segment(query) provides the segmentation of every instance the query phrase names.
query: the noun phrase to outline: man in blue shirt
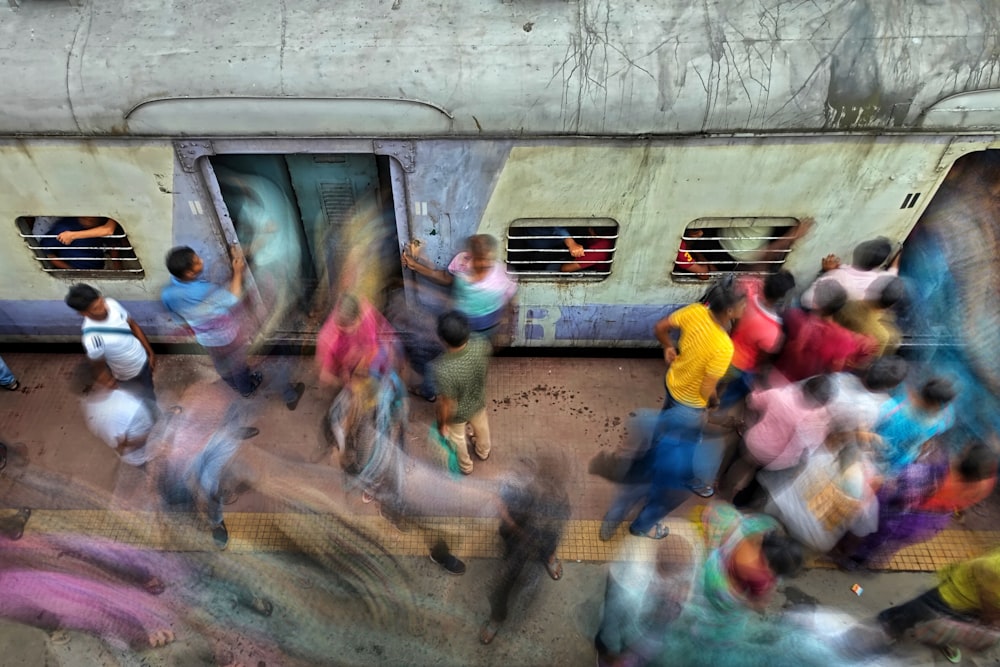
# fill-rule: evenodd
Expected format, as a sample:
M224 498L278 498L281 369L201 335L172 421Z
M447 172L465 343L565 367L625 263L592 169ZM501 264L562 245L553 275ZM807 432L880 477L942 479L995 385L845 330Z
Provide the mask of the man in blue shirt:
M240 330L240 325L236 311L243 293L243 272L245 265L242 255L232 257L233 276L225 287L208 282L203 276L204 263L194 250L186 246L172 248L167 256L166 265L172 276L170 285L163 290L162 301L170 312L185 322L192 331L198 343L206 349L222 379L244 397L252 396L263 378L260 372L251 372L247 364L248 349ZM283 397L289 409L294 411L304 390L304 383L286 386Z

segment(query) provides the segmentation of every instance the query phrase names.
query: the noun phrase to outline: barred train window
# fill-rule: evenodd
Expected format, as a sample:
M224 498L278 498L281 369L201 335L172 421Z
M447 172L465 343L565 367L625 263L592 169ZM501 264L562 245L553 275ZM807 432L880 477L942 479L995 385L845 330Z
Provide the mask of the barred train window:
M524 218L513 221L507 231L505 242L506 258L508 273L522 279L538 279L551 280L557 277L570 280L604 280L611 272L617 243L619 228L617 221L609 218Z
M79 216L70 217L54 216L22 216L15 219L19 235L44 272L57 276L76 278L101 278L140 279L144 277L144 271L127 236L119 222L107 217Z
M700 218L690 222L682 235L670 276L677 282L691 282L710 279L714 276L735 273L748 274L773 272L784 264L794 242L798 236L799 220L791 217L733 217L729 218Z

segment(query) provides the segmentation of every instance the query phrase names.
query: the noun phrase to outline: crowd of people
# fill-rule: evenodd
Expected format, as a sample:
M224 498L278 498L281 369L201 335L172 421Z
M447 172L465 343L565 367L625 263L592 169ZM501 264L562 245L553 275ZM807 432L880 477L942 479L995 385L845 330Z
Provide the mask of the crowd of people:
M794 574L810 554L847 569L883 567L900 548L932 538L956 515L989 497L996 483L998 454L993 445L956 430L955 398L962 389L954 378L898 356L902 336L896 319L906 295L893 245L881 237L859 244L849 266L828 255L816 280L794 301L797 279L787 271L716 279L700 299L665 316L651 333L663 348L665 401L659 410L638 410L619 452L598 465L620 488L600 527L598 538L611 541L627 519L630 536L680 543L681 559L660 550L654 562L611 566L596 645L600 665L686 664L697 664L698 638L737 637L789 664L847 664L888 652L905 630L916 627L952 660L961 646L983 647L1000 610L997 553L950 569L943 586L879 616L880 635L821 641L804 625L789 624L784 640L772 642L775 621L761 617L781 577ZM517 288L497 256L497 239L477 234L444 269L431 266L412 245L402 254L402 267L451 290L451 308L434 318L400 302L381 310L363 293L341 285L331 313L317 334L315 366L319 386L334 399L323 420L324 447L316 464L281 463L246 443L259 433L251 424L246 401L268 383L251 365L243 294L244 260L234 255L229 281L218 285L205 279L205 262L191 247L174 247L166 257L171 282L162 292L163 305L206 351L224 384L242 398L227 400L224 387L192 387L179 404L162 410L153 384L156 357L142 329L119 302L84 283L71 286L65 303L82 317L82 343L89 361L79 382L88 427L127 464L144 472L166 506L188 503L200 509L220 550L229 542L223 507L240 484L283 494L298 509L345 516L322 498L330 470L365 503L378 502L382 516L401 531L416 528L425 535L430 559L448 573L461 576L467 567L454 553L455 530L426 518L475 510L497 520L504 549L503 565L489 591L490 616L480 625L479 640L489 645L499 632L527 564L538 563L554 581L564 576L556 550L570 512L564 465L549 451L486 480L472 476L477 462L488 461L493 445L486 407L486 376L494 348L509 339ZM429 457L405 451L410 396L434 404L435 420L427 437ZM671 532L668 517L692 495L706 499L695 544ZM164 628L170 609L149 614L151 623L114 636L158 646L174 639ZM40 599L21 594L0 604L3 615L30 623L51 613ZM283 378L271 385L289 410L296 410L306 385ZM15 570L0 574L12 589L29 585L23 557ZM26 508L14 516L6 540L18 541L31 514ZM101 632L74 612L55 619L59 625ZM44 571L54 589L82 573ZM146 556L103 557L113 572ZM18 382L0 359L0 386L17 390ZM708 456L704 438L723 443L721 459ZM272 602L250 595L255 610L269 615ZM151 575L125 572L148 591Z

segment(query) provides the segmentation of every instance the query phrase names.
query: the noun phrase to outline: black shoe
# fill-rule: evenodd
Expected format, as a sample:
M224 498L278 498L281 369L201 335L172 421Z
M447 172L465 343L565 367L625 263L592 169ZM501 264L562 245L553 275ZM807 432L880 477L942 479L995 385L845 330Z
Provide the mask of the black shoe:
M229 534L224 521L212 529L212 536L216 546L220 549L225 549L228 544L229 538Z
M236 435L237 439L241 440L245 440L250 439L258 435L260 430L255 427L242 427L236 430Z
M285 403L289 411L294 411L297 407L299 401L304 393L305 387L304 383L300 382L293 385L295 392L295 398Z
M245 398L248 398L252 396L260 385L262 381L262 373L258 371L250 373L251 383L251 388L248 392L240 394Z
M461 575L465 573L466 569L465 563L450 553L441 560L437 560L432 552L430 555L430 560L444 568L449 573L455 575Z
M15 379L14 381L9 384L1 385L3 388L9 391L17 391L20 387L19 381Z

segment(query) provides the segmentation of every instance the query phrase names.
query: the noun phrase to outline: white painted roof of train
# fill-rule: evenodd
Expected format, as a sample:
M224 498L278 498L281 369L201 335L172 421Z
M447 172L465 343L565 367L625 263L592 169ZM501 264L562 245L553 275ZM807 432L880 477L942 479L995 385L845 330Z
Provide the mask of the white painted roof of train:
M83 0L80 8L61 0L21 0L20 9L0 8L0 134L383 135L661 134L744 131L909 129L923 127L996 128L996 94L974 102L958 94L1000 88L1000 3L975 0L854 0L793 3L731 0L707 3L678 0L399 0L246 2L242 0ZM962 102L930 113L936 102L948 97Z

